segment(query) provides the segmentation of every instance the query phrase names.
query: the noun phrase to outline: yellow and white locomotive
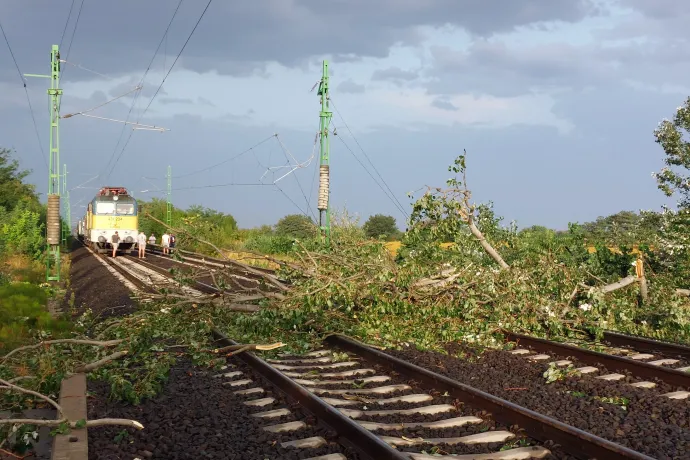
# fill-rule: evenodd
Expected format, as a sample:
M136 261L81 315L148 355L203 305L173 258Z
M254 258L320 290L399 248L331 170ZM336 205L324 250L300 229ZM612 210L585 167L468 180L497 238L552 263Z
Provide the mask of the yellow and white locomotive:
M137 202L124 187L103 187L88 205L86 214L78 223L78 237L95 251L106 252L111 246L112 235L117 231L120 238L119 250L129 250L134 246L138 232L138 209Z

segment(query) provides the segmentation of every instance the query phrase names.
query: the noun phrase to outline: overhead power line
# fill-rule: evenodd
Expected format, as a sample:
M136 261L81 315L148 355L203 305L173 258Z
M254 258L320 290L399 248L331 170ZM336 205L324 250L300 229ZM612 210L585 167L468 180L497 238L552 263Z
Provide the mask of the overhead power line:
M383 192L386 196L393 204L405 217L409 217L405 210L399 202L389 195L389 193L373 175L370 170L366 166L359 158L341 136L338 135L337 138L342 142L346 149L355 159L377 185Z
M228 162L232 161L252 151L259 146L274 138L277 138L278 134L275 133L241 152L227 159L199 170L194 171L183 175L173 176L173 178L181 178L186 177L208 171Z
M149 108L161 89L163 85L174 68L181 55L182 54L197 28L210 6L213 0L209 0L206 6L202 12L194 27L185 41L183 45L170 67L147 106L137 119L137 124ZM132 136L133 132L131 132L125 145L116 160L108 175L109 177L120 158L124 152Z
M143 113L140 115L143 116L151 105L154 99L155 99L163 85L175 66L175 65L178 60L192 37L194 33L207 11L211 4L213 0L209 0L206 6L202 12L194 27L187 38L181 49L177 55L157 89Z
M48 169L48 164L44 149L43 148L33 109L27 87L26 81L19 67L12 49L4 29L0 22L0 31L2 31L3 36L9 51L18 73L19 77L22 81L24 90L27 100L37 140L44 162L46 169Z
M83 7L86 0L82 0L80 5L75 23L68 47L65 60L69 60L69 56L71 51L71 49L78 27ZM61 66L60 71L60 78L62 78L64 71L64 67ZM69 16L68 19L69 21ZM64 33L63 36L64 38Z
M231 183L213 184L209 185L193 186L177 188L173 188L170 190L174 191L187 190L200 189L213 188L235 186L271 186L274 184L260 183L249 183L229 182Z
M60 42L60 48L61 50L62 46L67 28L72 12L74 6L75 0L72 0L71 4L66 21L62 34Z
M340 118L353 139L366 159L373 169L390 194L390 197L401 211L407 218L408 216L403 206L397 198L375 166L352 132L344 118L331 98L330 102L336 112Z
M139 82L138 86L142 86L151 67L160 49L179 10L183 0L180 0L167 26L163 35L156 48L150 61ZM103 170L99 175L100 176L108 169L116 154L123 137L127 124L125 123L121 131L114 149L110 157ZM142 92L138 92L134 97L127 115L126 122L128 122L138 99ZM130 132L130 137L131 139L132 132ZM129 137L126 142L129 143Z

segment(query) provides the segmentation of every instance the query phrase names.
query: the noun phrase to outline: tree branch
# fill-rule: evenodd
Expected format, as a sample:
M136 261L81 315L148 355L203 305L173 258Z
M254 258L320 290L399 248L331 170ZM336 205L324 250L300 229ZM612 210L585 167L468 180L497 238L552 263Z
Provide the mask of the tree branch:
M260 344L246 344L234 345L212 350L212 353L224 353L229 351L233 354L237 354L245 351L254 350L267 351L283 347L286 345L280 341L276 343L264 345Z
M198 236L193 235L185 230L174 228L147 213L144 214L156 222L177 233L182 233L203 244L205 244L211 247L229 263L237 266L248 272L258 276L264 279L275 287L283 291L287 291L289 289L273 275L261 271L253 268L250 266L241 262L228 258L222 250L212 243L197 237Z
M46 345L59 344L78 344L98 346L105 347L109 347L117 345L123 342L123 339L107 341L90 340L76 339L59 339L55 340L43 341L37 344L24 346L15 349L4 356L0 362L4 362L10 357L15 354L22 351L38 348Z
M80 423L63 418L53 420L33 419L0 419L0 425L7 424L35 425L40 426L58 426L63 423L67 422L72 429L79 428L78 424ZM90 420L86 421L84 427L86 428L102 426L123 426L132 427L141 430L145 427L138 421L128 419L104 418L105 419Z
M30 390L24 388L16 385L6 380L0 379L0 389L14 390L18 392L31 395L39 398L47 402L53 406L57 410L60 417L62 417L63 411L60 405L52 399L40 393Z
M76 368L71 374L82 373L87 373L97 369L102 366L119 358L128 354L128 351L119 351L105 357L97 361Z

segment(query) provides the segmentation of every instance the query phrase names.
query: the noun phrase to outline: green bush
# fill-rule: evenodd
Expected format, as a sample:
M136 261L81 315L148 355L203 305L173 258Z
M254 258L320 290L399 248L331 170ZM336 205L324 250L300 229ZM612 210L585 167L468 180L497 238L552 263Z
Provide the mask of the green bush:
M40 258L45 241L43 237L44 226L41 222L41 217L39 213L31 209L29 204L25 202L20 202L11 212L7 212L4 208L0 208L0 254L25 254L35 259Z
M39 330L50 332L61 332L69 329L69 323L61 320L55 320L46 309L48 295L41 287L26 283L15 283L0 286L0 347L4 351L22 343L31 336L32 331Z
M245 250L267 254L288 254L294 250L294 239L290 237L284 236L270 235L265 234L253 236L246 240L243 245Z

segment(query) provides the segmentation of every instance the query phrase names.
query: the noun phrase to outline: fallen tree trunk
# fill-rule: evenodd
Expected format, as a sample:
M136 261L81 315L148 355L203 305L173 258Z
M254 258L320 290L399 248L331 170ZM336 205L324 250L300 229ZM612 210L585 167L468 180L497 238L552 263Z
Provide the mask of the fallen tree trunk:
M601 287L595 289L599 290L604 293L609 293L627 286L636 282L638 277L631 275L618 281L614 283Z
M488 254L499 264L500 268L504 270L509 268L509 266L504 260L501 256L491 245L486 239L482 233L471 219L468 223L470 230L474 236L478 239L481 245Z
M251 273L260 277L267 281L268 283L282 291L286 291L289 289L283 283L279 281L277 277L268 273L261 271L241 262L228 258L222 250L212 243L197 237L184 230L171 227L147 213L145 215L158 223L179 234L185 234L189 236L193 239L203 244L205 244L211 247L226 261L230 264L234 265L249 273Z

